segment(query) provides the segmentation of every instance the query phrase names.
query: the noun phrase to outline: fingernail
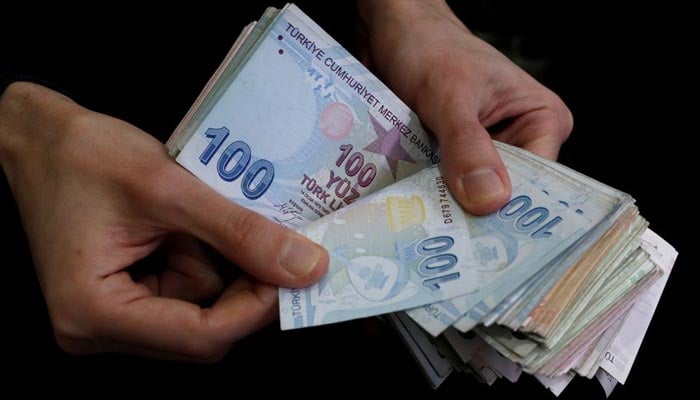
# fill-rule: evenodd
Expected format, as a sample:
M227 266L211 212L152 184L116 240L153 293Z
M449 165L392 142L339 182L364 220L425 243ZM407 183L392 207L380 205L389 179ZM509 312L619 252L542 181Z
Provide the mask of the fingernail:
M494 169L488 168L484 168L473 171L462 178L463 187L470 203L480 203L500 195L505 191L505 187L500 177Z
M293 275L300 277L304 277L314 270L322 254L322 250L319 246L309 242L296 239L292 239L280 257L280 263L284 269Z

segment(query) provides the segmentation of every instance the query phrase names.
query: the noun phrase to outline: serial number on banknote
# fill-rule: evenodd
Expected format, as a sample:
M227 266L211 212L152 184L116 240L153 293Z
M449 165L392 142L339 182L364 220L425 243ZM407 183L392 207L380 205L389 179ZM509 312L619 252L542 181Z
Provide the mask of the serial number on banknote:
M449 224L453 223L453 208L452 199L448 193L447 182L443 176L436 176L436 190L439 194L440 210L444 224Z

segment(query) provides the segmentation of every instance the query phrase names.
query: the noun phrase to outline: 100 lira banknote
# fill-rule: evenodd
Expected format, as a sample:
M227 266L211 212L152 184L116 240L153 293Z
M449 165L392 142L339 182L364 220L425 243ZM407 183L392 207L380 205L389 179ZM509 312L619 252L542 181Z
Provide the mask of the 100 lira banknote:
M330 271L319 283L303 289L280 289L280 316L283 329L318 325L391 312L439 302L467 294L479 295L485 288L513 269L528 268L532 273L541 268L560 251L584 235L591 222L567 207L511 168L513 195L510 201L494 214L478 217L465 213L450 194L438 167L434 166L379 191L359 202L305 226L299 232L325 247L331 255ZM424 317L408 312L418 323L429 328L435 317L430 311Z
M386 313L432 303L473 291L478 283L476 269L472 268L470 236L465 215L456 201L448 192L445 180L436 166L421 171L330 215L301 228L299 232L318 243L328 250L331 260L328 273L316 284L304 289L280 289L280 319L282 329L301 328Z
M287 5L283 10L266 14L266 26L255 26L257 33L247 36L256 43L238 43L237 48L250 49L242 61L230 55L226 58L240 63L235 73L222 73L229 78L215 83L220 87L198 104L211 104L211 109L191 121L182 121L191 131L177 157L179 163L226 197L291 228L297 228L354 202L363 196L435 163L438 159L429 138L415 115L368 70L294 5Z
M516 194L501 214L476 219L463 213L452 199L449 206L432 200L436 190L451 200L437 169L426 168L439 160L432 143L415 115L394 94L293 4L280 11L269 9L257 25L244 29L244 39L238 41L214 84L182 124L185 135L177 138L177 161L223 195L286 226L298 230L325 246L331 255L331 271L317 286L301 291L282 290L281 310L295 316L288 323L283 315L283 327L308 326L416 307L472 293L472 297L483 298L483 289L517 265L526 265L530 274L540 267L545 254L566 246L585 231L586 222L526 182L513 186ZM360 198L411 176L361 207L352 207ZM499 257L502 250L506 265L491 269L484 267L485 256ZM307 227L310 222L335 212L333 224L326 221ZM422 211L408 220L396 210ZM420 308L411 315L424 325L435 318L419 318ZM450 223L440 222L447 207ZM472 249L470 234L479 238ZM518 171L517 164L512 164L511 174ZM529 262L538 256L538 263Z

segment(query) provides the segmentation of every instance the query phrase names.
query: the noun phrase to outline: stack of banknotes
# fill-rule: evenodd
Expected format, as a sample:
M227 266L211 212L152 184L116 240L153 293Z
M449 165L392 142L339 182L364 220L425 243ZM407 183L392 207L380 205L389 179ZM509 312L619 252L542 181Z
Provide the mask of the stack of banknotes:
M281 10L268 8L259 20L247 26L166 145L176 161L229 199L297 231L325 247L331 258L328 274L310 288L279 288L281 329L293 329L380 315L398 331L435 387L453 371L469 372L491 385L499 376L515 382L523 371L532 374L557 395L575 375L597 377L607 392L626 378L677 254L672 247L649 229L630 196L564 166L506 144L496 143L514 186L510 201L494 214L479 217L467 214L450 194L439 167L439 153L433 138L426 132L415 114L364 66L291 3Z

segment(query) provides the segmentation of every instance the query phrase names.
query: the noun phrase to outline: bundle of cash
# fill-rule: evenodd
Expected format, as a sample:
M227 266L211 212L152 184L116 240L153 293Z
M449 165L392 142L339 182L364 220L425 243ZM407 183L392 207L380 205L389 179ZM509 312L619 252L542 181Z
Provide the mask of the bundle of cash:
M508 169L513 186L512 197L497 213L479 217L467 214L452 197L438 165L440 159L434 141L411 110L358 61L293 4L280 10L268 8L258 22L248 25L167 143L171 155L183 166L229 199L299 232L325 247L330 255L329 271L319 282L308 288L279 288L281 329L293 329L386 314L385 320L397 329L435 387L454 370L470 372L489 384L502 376L515 382L523 371L534 375L553 392L560 392L575 374L598 379L607 390L625 380L677 253L662 239L649 230L632 197L559 164L503 143L495 143Z

